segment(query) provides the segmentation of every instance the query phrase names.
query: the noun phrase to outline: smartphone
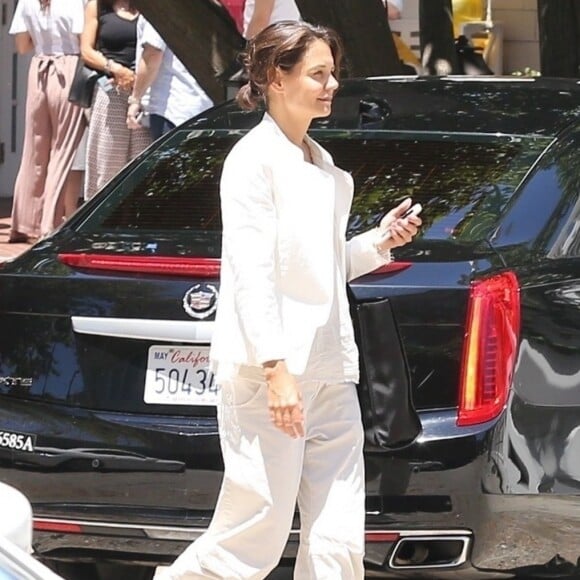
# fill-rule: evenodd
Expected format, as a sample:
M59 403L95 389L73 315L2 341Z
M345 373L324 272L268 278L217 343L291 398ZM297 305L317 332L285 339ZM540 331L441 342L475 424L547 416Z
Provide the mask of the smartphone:
M420 203L415 203L397 219L404 219L412 215L419 215L422 210L422 206ZM384 241L390 238L390 230L386 230L381 236L381 241Z
M97 82L102 90L106 92L112 91L113 87L113 83L112 79L106 76L102 76L97 79Z
M149 114L144 112L145 111L140 111L137 116L136 120L141 126L145 128L149 128L150 127L150 123Z
M411 215L416 215L420 214L422 210L422 206L420 203L416 203L407 210L400 218L401 219L407 218Z

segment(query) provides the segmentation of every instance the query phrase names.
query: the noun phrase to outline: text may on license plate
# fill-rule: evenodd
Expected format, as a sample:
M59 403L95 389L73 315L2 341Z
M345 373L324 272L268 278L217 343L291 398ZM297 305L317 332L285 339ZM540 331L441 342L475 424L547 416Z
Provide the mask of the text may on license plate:
M182 347L155 345L149 348L144 395L144 402L148 404L187 405L198 405L215 406L217 402L218 389L213 376L209 369L209 347L187 346Z

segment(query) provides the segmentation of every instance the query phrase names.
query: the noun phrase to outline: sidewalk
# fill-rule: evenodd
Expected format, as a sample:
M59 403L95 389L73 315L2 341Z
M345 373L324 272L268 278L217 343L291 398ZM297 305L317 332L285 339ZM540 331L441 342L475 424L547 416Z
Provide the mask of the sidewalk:
M12 198L0 197L0 262L15 258L17 256L30 247L30 244L11 244L7 243L10 229L10 215L12 204Z

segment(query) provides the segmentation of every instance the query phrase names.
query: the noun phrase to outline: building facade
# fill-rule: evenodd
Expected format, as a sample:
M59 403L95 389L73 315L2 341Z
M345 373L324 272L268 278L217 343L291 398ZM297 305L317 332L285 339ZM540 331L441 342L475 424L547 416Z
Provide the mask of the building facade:
M0 197L12 197L12 190L18 169L23 141L25 104L28 66L30 61L30 56L16 55L13 39L8 33L17 0L0 0Z

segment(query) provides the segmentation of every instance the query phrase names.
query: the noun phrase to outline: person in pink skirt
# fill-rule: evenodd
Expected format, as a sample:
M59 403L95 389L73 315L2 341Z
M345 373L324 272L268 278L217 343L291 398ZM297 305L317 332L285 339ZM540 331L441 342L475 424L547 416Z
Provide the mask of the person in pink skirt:
M67 100L80 50L80 37L84 21L84 0L19 0L9 32L15 36L16 49L20 54L35 51L29 69L26 109L26 123L21 163L14 188L14 196L9 243L25 242L47 235L76 209L82 182L82 172L72 170L74 158L86 126L85 116L82 109Z

